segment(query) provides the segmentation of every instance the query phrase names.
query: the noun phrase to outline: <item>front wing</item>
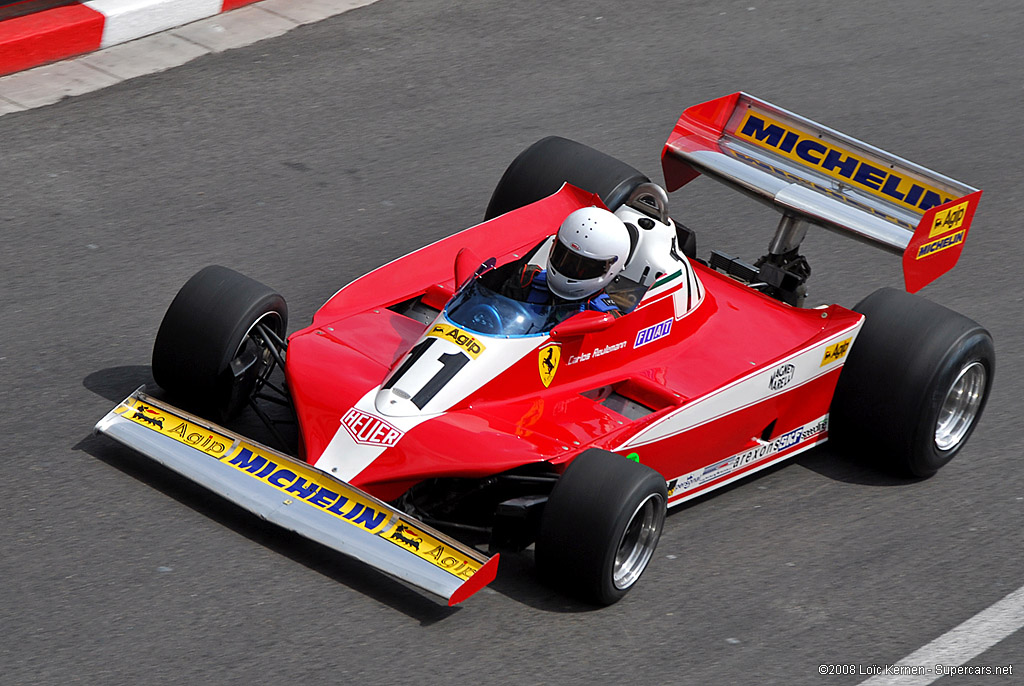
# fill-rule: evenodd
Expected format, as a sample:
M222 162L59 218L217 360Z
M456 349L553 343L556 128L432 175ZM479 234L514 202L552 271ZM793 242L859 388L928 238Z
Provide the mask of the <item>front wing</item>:
M435 530L350 485L302 462L148 396L141 387L108 413L94 428L264 519L352 557L447 600L450 606L460 602L490 583L496 576L498 555L489 558Z

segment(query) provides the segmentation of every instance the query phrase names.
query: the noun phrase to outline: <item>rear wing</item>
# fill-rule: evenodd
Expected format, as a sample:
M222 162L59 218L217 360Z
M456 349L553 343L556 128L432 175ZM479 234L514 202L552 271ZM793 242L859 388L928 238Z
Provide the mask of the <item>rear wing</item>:
M906 288L913 293L951 269L959 258L982 191L744 93L737 93L688 108L679 119L663 149L662 164L668 190L674 191L703 173L735 187L791 216L848 235L902 255Z
M264 519L359 560L455 604L483 588L495 578L499 557L488 557L350 485L306 464L150 397L140 388L109 412L95 427L96 433L103 433Z

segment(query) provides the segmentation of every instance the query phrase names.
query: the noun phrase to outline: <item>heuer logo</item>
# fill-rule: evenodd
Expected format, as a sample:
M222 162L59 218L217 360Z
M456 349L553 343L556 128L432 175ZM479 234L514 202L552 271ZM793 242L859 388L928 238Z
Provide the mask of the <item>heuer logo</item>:
M794 376L795 368L793 364L784 364L775 369L770 378L768 386L770 390L775 391L781 390L791 382Z
M342 424L355 442L366 445L374 445L388 447L395 445L404 433L380 418L352 407L342 418Z

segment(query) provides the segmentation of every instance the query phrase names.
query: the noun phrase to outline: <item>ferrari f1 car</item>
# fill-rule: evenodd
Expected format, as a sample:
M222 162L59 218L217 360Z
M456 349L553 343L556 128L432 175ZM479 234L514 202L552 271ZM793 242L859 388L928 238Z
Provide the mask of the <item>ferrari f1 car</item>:
M481 223L381 267L343 287L316 313L310 325L288 335L286 304L274 290L224 267L206 267L187 282L171 303L157 334L152 361L154 378L177 407L137 390L102 419L97 429L254 513L457 604L495 577L499 551L533 549L540 576L598 605L616 602L635 585L651 559L670 508L831 440L905 474L928 477L959 453L977 424L992 385L995 353L989 332L960 314L911 294L953 267L963 247L982 192L741 92L686 109L662 151L665 188L619 160L567 139L547 137L521 152L501 177ZM630 251L619 276L605 289L614 306L606 311L582 310L576 303L536 304L510 296L501 281L520 265L546 266L559 224L573 211L592 206L612 210L630 231ZM703 173L780 210L781 218L764 256L751 263L716 250L699 259L694 232L669 216L667 195ZM906 290L882 289L852 308L804 305L809 266L799 247L812 225L853 237L902 256ZM294 410L299 445L289 455L220 426L248 405L260 413L268 397Z

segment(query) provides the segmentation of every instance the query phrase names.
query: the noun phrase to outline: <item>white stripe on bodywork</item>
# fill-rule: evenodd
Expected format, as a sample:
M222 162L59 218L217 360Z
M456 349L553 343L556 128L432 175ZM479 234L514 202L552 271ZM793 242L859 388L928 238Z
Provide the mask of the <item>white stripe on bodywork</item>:
M836 368L835 364L820 366L825 351L829 346L846 338L850 338L852 343L861 325L862 319L856 326L836 334L810 348L793 354L731 383L722 388L685 405L625 441L614 450L630 449L665 439L794 389ZM792 380L779 390L769 389L769 381L775 371L785 364L791 364L795 367Z
M687 261L685 270L685 284L683 289L673 294L674 301L673 302L675 317L677 320L682 318L694 311L704 301L704 290L702 285L691 265Z

